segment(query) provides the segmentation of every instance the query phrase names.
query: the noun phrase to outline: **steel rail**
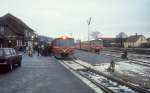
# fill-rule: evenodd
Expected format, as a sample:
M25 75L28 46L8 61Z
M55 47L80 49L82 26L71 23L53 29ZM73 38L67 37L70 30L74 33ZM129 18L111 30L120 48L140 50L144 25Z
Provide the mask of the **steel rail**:
M97 74L105 77L113 81L120 83L122 85L124 85L140 93L150 93L150 91L149 91L145 89L134 85L130 83L128 83L118 78L112 77L101 72L86 66L80 63L73 59L73 61L77 63L78 64L79 64L84 67L88 69L88 70Z
M88 80L101 89L106 93L117 93L115 92L103 85L99 83L98 83L92 79L87 76L82 74L79 70L75 70L69 66L69 65L64 62L62 62L70 68L68 69L70 69L77 73Z
M132 63L133 63L141 65L150 67L150 63L138 60L129 58L127 60L131 61L129 60L134 61L140 62L141 63L131 62ZM115 57L119 59L123 59L121 57L113 56L115 55L111 55L109 56ZM102 53L105 55L107 54ZM143 64L142 65L142 63L143 63Z

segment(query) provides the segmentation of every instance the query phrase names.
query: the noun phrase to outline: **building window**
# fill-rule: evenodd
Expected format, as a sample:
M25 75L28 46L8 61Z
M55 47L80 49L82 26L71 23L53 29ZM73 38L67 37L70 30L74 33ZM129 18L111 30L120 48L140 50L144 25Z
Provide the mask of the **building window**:
M4 26L0 26L0 33L3 34L4 34L4 29L5 31Z
M143 38L141 38L141 41L143 41Z

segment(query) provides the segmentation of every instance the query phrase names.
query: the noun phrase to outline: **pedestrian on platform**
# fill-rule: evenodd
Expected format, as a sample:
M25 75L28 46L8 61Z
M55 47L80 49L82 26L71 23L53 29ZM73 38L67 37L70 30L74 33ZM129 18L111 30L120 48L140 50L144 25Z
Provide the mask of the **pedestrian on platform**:
M126 49L124 49L123 54L122 53L121 58L126 59L127 59L127 56L128 54Z
M114 72L115 68L115 62L112 60L110 63L110 65L107 70L110 71Z
M30 46L29 45L28 54L31 58L33 55L33 48Z
M125 58L127 58L127 53L128 55L126 48L124 51Z
M44 52L45 48L44 45L41 45L41 55L44 56Z
M52 53L52 47L53 49L52 45L50 45L49 50L49 54L51 57Z
M41 50L40 44L39 46L38 44L37 51L38 56L40 56Z

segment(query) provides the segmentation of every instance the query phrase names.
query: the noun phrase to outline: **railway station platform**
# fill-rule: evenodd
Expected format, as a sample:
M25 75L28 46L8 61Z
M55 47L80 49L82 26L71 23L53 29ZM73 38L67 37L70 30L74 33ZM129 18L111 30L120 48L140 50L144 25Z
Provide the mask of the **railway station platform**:
M68 70L59 63L56 59L52 57L48 57L38 56L34 55L33 57L28 57L27 55L23 55L22 66L18 68L15 68L13 71L5 73L0 73L0 89L1 93L95 93L94 91L79 79L75 76Z

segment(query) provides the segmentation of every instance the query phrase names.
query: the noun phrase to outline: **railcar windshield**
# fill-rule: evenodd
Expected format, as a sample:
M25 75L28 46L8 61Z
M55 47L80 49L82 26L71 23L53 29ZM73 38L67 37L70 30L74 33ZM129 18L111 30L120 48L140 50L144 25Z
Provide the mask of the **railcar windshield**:
M54 43L55 46L68 46L66 47L70 46L74 46L74 39L56 39Z

